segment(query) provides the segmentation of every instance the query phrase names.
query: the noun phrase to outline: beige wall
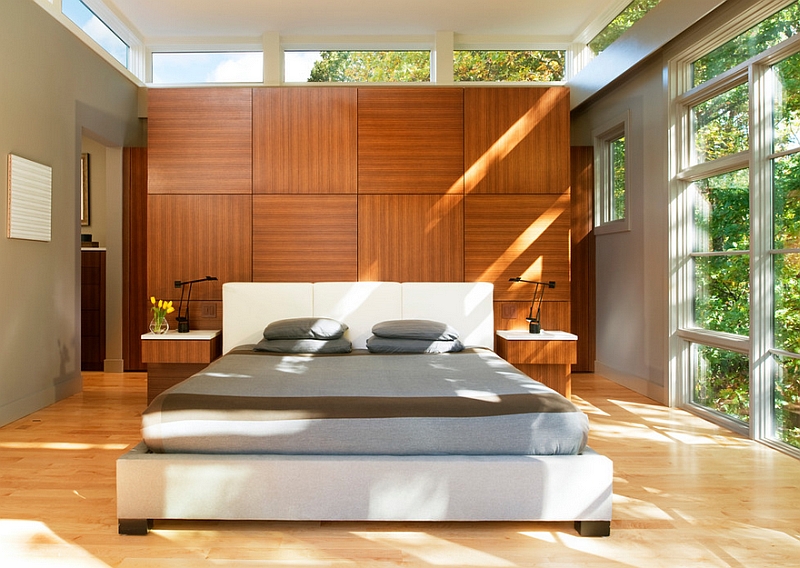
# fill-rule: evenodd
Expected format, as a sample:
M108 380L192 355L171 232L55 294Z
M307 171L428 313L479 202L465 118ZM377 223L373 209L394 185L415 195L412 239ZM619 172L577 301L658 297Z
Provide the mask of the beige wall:
M4 165L9 152L51 166L53 175L52 210L52 240L46 243L0 238L0 296L4 300L0 330L0 424L6 423L80 390L80 310L78 165L84 128L114 146L143 146L143 130L137 115L137 88L31 0L3 0L0 4L0 78L0 155ZM1 199L2 219L6 219L6 199Z
M89 226L81 226L81 234L92 234L92 240L98 242L100 247L107 247L108 243L107 233L106 196L107 192L106 175L106 146L99 142L84 135L81 142L81 152L89 154L89 169L90 203Z

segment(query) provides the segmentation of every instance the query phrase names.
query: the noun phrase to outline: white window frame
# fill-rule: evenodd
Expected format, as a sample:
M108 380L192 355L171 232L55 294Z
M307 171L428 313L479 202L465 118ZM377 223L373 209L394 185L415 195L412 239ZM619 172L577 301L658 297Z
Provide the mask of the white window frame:
M761 53L697 87L692 87L691 65L694 61L792 3L794 0L766 0L736 15L724 26L718 26L704 39L671 58L668 64L670 148L670 404L682 407L711 421L796 457L800 457L800 450L775 438L772 409L773 355L778 354L772 346L772 292L773 288L771 216L772 212L771 137L771 108L765 108L771 100L769 66L800 50L800 36L795 36ZM691 308L694 290L687 262L692 252L692 206L688 188L694 180L741 168L749 167L751 228L750 249L750 335L745 337L694 328ZM691 355L694 343L748 354L750 362L750 421L745 425L692 403L691 380L692 367ZM750 85L750 143L747 151L697 165L692 164L690 112L692 106L742 82Z
M631 225L630 196L630 140L629 133L630 111L626 112L593 130L595 182L594 227L595 235L630 231ZM625 216L620 219L613 219L611 213L613 205L613 174L611 148L613 142L617 140L624 136L625 152L625 189L624 200Z
M157 54L184 54L223 53L259 53L265 58L263 47L257 44L247 43L229 43L227 44L220 44L214 47L203 44L161 44L150 47L146 50L146 81L149 86L160 87L192 85L220 86L233 84L238 85L252 86L263 85L265 81L264 73L266 69L266 65L262 58L262 77L260 81L248 81L237 83L203 81L205 82L179 83L153 83L153 56Z

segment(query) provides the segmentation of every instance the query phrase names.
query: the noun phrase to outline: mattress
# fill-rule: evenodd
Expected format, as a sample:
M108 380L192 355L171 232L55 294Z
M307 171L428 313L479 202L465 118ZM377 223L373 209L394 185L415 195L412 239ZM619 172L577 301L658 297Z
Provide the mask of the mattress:
M556 392L526 376L490 350L480 348L445 354L376 354L358 350L342 355L292 355L256 352L246 346L230 352L199 373L157 396L142 415L142 436L150 451L166 453L359 455L557 455L582 453L588 436L588 419L574 404Z

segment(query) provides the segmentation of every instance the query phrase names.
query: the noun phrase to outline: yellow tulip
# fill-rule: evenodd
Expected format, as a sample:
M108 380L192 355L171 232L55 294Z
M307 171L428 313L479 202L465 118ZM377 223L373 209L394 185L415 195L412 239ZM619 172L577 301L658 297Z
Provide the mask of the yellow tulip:
M159 300L158 303L158 307L159 309L163 308L163 300Z
M156 300L154 296L153 298L151 295L151 302L154 306L156 304Z
M171 306L170 305L167 309L166 313L169 314L175 311L175 308Z

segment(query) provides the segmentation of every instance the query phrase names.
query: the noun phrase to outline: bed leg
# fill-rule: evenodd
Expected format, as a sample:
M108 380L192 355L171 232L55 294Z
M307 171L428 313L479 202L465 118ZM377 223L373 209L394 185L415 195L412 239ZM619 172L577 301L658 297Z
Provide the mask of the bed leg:
M588 537L595 537L610 536L610 521L575 521L574 524L575 529L581 536Z
M118 530L119 534L128 535L147 535L149 530L153 525L152 519L118 519Z

